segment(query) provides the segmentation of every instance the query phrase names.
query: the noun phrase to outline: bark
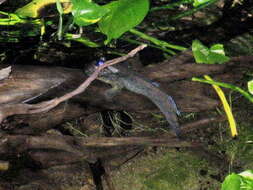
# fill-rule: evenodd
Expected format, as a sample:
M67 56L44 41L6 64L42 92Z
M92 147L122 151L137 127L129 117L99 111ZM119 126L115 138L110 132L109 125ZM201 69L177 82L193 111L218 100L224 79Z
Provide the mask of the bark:
M24 66L16 65L12 67L11 76L7 79L0 81L0 105L24 102L29 102L34 101L37 97L36 101L54 96L59 96L74 89L76 87L84 80L87 78L83 73L83 71L79 70L57 67L50 68L46 67ZM174 61L166 62L149 67L144 68L141 73L144 76L153 80L162 81L161 85L167 93L172 95L180 106L180 110L185 111L199 111L212 109L217 106L217 102L208 98L203 92L206 85L198 85L197 83L181 81L183 79L187 79L196 76L200 76L204 74L223 74L227 71L235 70L235 64L232 59L231 64L217 65L209 65L185 63L179 63ZM115 109L119 110L123 109L132 111L147 110L151 108L155 108L151 103L142 97L129 92L124 91L113 100L119 104L114 106L113 103L105 100L103 93L109 86L99 82L94 82L87 90L87 91L76 99L78 101L82 100L82 103L105 109ZM191 100L196 98L200 104L195 105ZM247 56L245 60L252 63L252 57ZM235 61L241 62L245 59L241 58L235 58ZM232 75L237 72L235 71L230 74L230 78L236 78ZM192 94L190 99L187 94ZM246 66L250 67L250 63ZM195 89L193 93L191 92Z
M230 63L222 65L208 65L185 63L185 61L192 61L191 53L188 51L169 62L165 62L160 64L142 68L141 74L153 80L162 81L160 84L161 88L174 98L181 112L197 112L214 109L220 103L216 99L216 93L211 90L209 85L192 82L188 80L182 80L193 76L205 74L211 74L217 80L236 84L242 76L238 64L239 61L241 67L252 68L253 56L236 57L231 59ZM30 134L40 133L57 125L64 121L84 115L104 110L125 110L131 112L135 112L146 113L159 111L153 103L145 97L130 92L125 90L111 101L106 100L104 96L104 92L110 86L98 81L94 81L83 94L75 97L71 100L46 113L38 114L15 116L13 120L15 124L26 124L32 128L20 129L15 129L15 133ZM62 95L76 88L81 82L87 78L81 70L58 67L49 68L45 67L26 66L14 65L10 77L0 81L0 102L3 107L7 107L16 103L25 102L36 102ZM17 125L7 124L1 124L7 129ZM14 106L16 113L19 106ZM6 112L14 111L6 109ZM4 68L7 67L3 65L0 67Z
M12 166L12 162L8 158L15 156L25 155L30 163L41 169L35 173L39 178L28 177L34 172L30 171L25 175L26 181L22 183L27 184L16 189L31 189L41 187L45 189L61 188L53 183L48 182L48 180L57 181L57 175L53 177L49 171L55 167L60 167L60 175L68 176L72 166L78 163L85 162L84 172L90 172L87 168L87 161L94 163L99 158L107 160L131 153L135 153L146 146L190 147L191 148L201 146L197 143L176 140L170 135L159 135L159 138L141 137L116 138L82 137L77 137L58 134L49 134L44 132L65 121L81 116L108 109L113 110L124 110L135 113L148 113L151 111L159 111L147 98L124 90L111 101L106 100L104 96L104 92L109 86L96 80L84 93L78 96L48 112L39 114L23 115L15 116L9 121L2 123L2 128L6 132L0 131L0 151L1 161L8 163ZM222 79L223 82L235 82L240 79L240 70L236 65L237 62L243 62L243 57L232 60L229 64L223 65L201 65L188 63L184 63L186 57L181 57L182 59L142 68L141 74L153 80L156 80L161 83L161 88L175 99L175 100L181 112L198 112L215 108L219 103L214 97L214 93L210 91L210 86L186 80L193 76L197 76L205 74L211 74L217 79ZM13 66L9 78L0 81L0 106L5 107L24 102L34 103L57 96L60 96L74 89L87 78L81 70L56 67L51 68L30 66ZM186 134L190 131L194 130L208 123L222 120L221 119L211 118L207 118L187 125L186 128L182 127L182 134ZM243 65L250 68L251 57L246 57ZM24 126L26 124L31 127L15 128L18 124ZM17 178L17 181L21 183L22 179ZM87 177L83 180L87 183ZM5 185L0 184L7 189ZM65 170L64 167L70 168Z

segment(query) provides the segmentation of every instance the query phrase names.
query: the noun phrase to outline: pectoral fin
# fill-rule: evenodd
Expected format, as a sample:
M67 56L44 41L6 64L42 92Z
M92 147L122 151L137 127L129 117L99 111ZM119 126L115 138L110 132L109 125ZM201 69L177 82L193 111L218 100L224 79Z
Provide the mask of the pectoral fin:
M114 98L112 97L114 97L120 93L123 87L119 85L115 85L111 88L112 89L106 90L104 94L107 100L110 101Z
M177 107L176 103L175 102L171 96L168 96L168 100L169 104L171 104L173 106L174 110L177 114L177 115L181 116L179 115L181 114Z

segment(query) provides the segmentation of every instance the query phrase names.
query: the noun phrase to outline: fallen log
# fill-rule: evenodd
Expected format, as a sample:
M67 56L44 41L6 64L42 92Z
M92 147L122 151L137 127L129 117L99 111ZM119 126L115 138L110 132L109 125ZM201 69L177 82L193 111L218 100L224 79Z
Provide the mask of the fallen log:
M182 72L177 79L183 79L192 76L196 76L197 73L192 71L200 69L200 74L212 74L217 73L215 78L220 78L224 81L234 82L241 77L237 67L237 62L244 62L245 67L249 67L252 60L251 56L233 58L230 63L223 65L205 65L182 63L186 58L189 59L189 56L185 58L181 54L181 61L175 59L168 63L162 63L154 66L143 68L142 74L152 79L158 78L155 73L159 73L159 75L164 76L160 85L164 91L173 96L181 112L196 112L213 109L220 103L209 95L213 93L208 85L182 80L168 83L167 81L171 81L173 77L176 78L174 73L178 73L176 65L183 70L185 65L191 65ZM14 65L10 77L0 81L0 102L2 107L11 105L21 102L35 102L61 95L72 90L82 82L86 77L81 70L58 67L52 67L54 68ZM104 91L108 89L108 85L95 81L84 93L76 97L65 105L62 105L54 111L46 113L21 116L22 123L28 123L24 120L29 120L29 123L40 121L41 125L48 126L47 129L65 120L77 117L81 115L103 110L107 109L114 110L124 110L132 112L150 112L158 111L156 107L145 97L135 94L125 90L111 101L107 100L104 95ZM160 70L161 65L167 69ZM18 107L13 106L16 112ZM230 71L233 67L233 72Z
M29 102L34 101L37 97L36 101L54 96L59 96L71 90L79 85L86 78L82 71L57 67L58 68L47 68L28 66L13 66L10 78L0 81L0 101L1 105L11 104L23 102ZM103 109L129 110L134 111L156 109L154 105L150 101L143 97L127 91L123 91L119 96L115 97L114 102L107 101L104 96L104 92L109 86L99 82L94 82L87 90L87 91L80 96L76 97L76 101L80 101L84 104L91 106L99 107ZM216 101L208 98L202 94L197 92L197 86L193 87L195 90L194 97L200 100L198 105L194 105L191 100L187 100L187 96L184 95L192 92L192 88L185 88L184 82L179 82L171 84L169 89L164 90L174 97L179 106L180 110L185 111L199 111L211 109L218 105ZM178 90L181 86L182 84L183 91ZM166 84L161 83L161 86L166 86ZM176 90L172 89L173 86L176 86ZM184 106L188 101L186 109ZM139 105L135 105L137 101ZM202 102L203 106L199 106ZM174 93L178 96L173 96ZM117 101L117 104L113 103Z
M53 94L58 96L78 86L86 77L81 70L58 67L48 67L21 65L14 65L12 68L11 76L7 79L0 81L0 104L27 102L29 102L43 95L49 96ZM244 60L247 62L252 62L252 57L246 55L245 59L242 57L233 58L230 63L221 65L207 65L191 63L175 64L179 62L166 62L148 67L142 69L141 74L152 80L158 79L157 80L166 82L185 79L205 74L222 74L227 70L231 70L231 65L235 67L237 62L241 62ZM90 89L91 93L98 88L92 89L96 86L103 89L106 86L96 83ZM180 87L180 83L176 83L174 86ZM174 90L171 90L167 93L173 94ZM6 67L5 65L1 65L0 69ZM98 93L93 95L99 96L102 94ZM181 94L185 94L184 90ZM89 93L89 88L86 93ZM189 89L190 92L193 89Z

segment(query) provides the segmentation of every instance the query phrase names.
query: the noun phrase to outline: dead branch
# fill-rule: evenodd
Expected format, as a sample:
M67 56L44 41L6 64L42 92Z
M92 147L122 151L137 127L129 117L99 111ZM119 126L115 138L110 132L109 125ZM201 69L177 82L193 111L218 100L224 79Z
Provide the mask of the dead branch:
M34 111L35 106L29 107L33 104L23 104L41 95L48 99L55 97L56 91L58 96L61 96L62 92L70 91L75 87L82 83L81 78L84 76L83 71L58 67L48 69L47 67L19 66L17 65L12 67L12 72L9 78L0 81L0 118L5 118L16 113L21 114L28 113L23 119L26 124L26 117L29 124L36 126L36 122L42 119L44 124L45 128L51 127L61 122L66 115L62 114L63 118L59 117L55 118L55 122L48 121L49 126L47 124L44 113L31 115L29 112ZM184 80L177 81L172 83L167 83L175 77L181 79L196 75L197 71L201 73L209 74L220 73L215 78L226 82L233 83L241 78L240 74L236 68L238 61L243 63L243 60L249 60L247 67L252 59L249 57L240 57L231 59L231 64L219 65L215 65L211 67L204 65L193 64L178 62L179 70L175 65L173 59L171 63L162 63L155 66L143 68L142 73L148 78L153 79L158 77L156 73L162 72L164 77L160 84L164 91L172 96L178 104L180 111L185 112L196 112L213 109L220 103L209 96L213 94L208 85L200 84ZM108 89L107 85L96 81L80 96L76 96L74 100L80 102L80 105L86 105L87 109L79 112L84 113L88 110L90 113L105 109L123 110L135 112L147 112L156 111L157 109L147 98L130 92L125 90L111 101L106 100L104 96L104 91ZM47 112L49 118L53 118L54 112ZM182 61L190 59L190 55L186 55L189 57L182 57ZM65 113L63 105L61 113ZM231 65L233 68L233 73L231 73ZM73 119L76 114L71 114ZM163 65L165 69L160 69ZM201 68L201 72L197 70ZM185 70L180 71L180 68ZM48 108L46 104L45 109ZM189 67L183 65L189 65ZM229 72L224 74L228 70Z
M37 104L25 104L23 103L21 104L5 105L0 108L0 123L7 117L12 115L23 114L32 114L37 113L46 112L50 110L60 104L60 103L65 101L85 91L85 90L91 83L93 81L96 79L100 71L107 67L121 62L126 60L131 57L132 57L138 52L147 46L144 44L139 46L130 52L126 55L112 60L107 61L104 65L99 66L91 76L87 79L76 89L71 92L64 95L58 98L55 98L51 100L42 102Z
M220 122L226 120L226 118L224 117L211 117L209 118L204 118L193 122L187 123L181 126L182 128L182 134L186 134L191 131L205 127L206 127L206 125L216 122Z
M162 138L140 137L82 137L75 137L63 135L55 135L45 134L47 135L39 136L15 135L3 135L0 139L0 146L1 148L0 153L4 153L10 151L14 151L21 152L28 149L50 149L61 150L74 153L78 155L83 155L83 153L87 153L85 148L92 147L105 147L126 146L133 145L144 146L148 145L149 146L155 146L178 147L189 147L198 146L198 144L190 142L183 141L173 138ZM15 150L9 150L9 146L15 147L16 146Z
M6 78L10 75L11 71L11 66L8 67L0 70L0 80L2 80Z

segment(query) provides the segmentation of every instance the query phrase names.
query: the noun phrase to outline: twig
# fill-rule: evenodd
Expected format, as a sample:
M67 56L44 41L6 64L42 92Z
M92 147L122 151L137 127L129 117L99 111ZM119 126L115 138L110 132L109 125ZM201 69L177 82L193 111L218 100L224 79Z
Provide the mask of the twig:
M0 70L0 80L6 79L10 74L11 72L11 66L5 68Z
M197 129L202 129L200 128L205 127L206 129L206 125L210 124L211 123L220 122L226 120L226 118L224 117L207 117L209 118L204 118L199 120L188 123L185 124L181 126L182 130L182 134L188 134L188 133Z
M4 2L8 0L0 0L0 5L4 3Z
M124 61L132 57L137 53L146 47L146 44L142 44L124 56L107 61L102 65L97 68L92 75L85 80L79 87L69 93L66 94L58 98L58 97L55 98L51 100L42 102L37 104L19 104L5 105L0 108L0 123L7 117L12 115L23 114L32 114L37 113L46 112L52 109L61 103L85 91L86 89L91 83L93 81L97 78L101 70L102 70L107 67Z

